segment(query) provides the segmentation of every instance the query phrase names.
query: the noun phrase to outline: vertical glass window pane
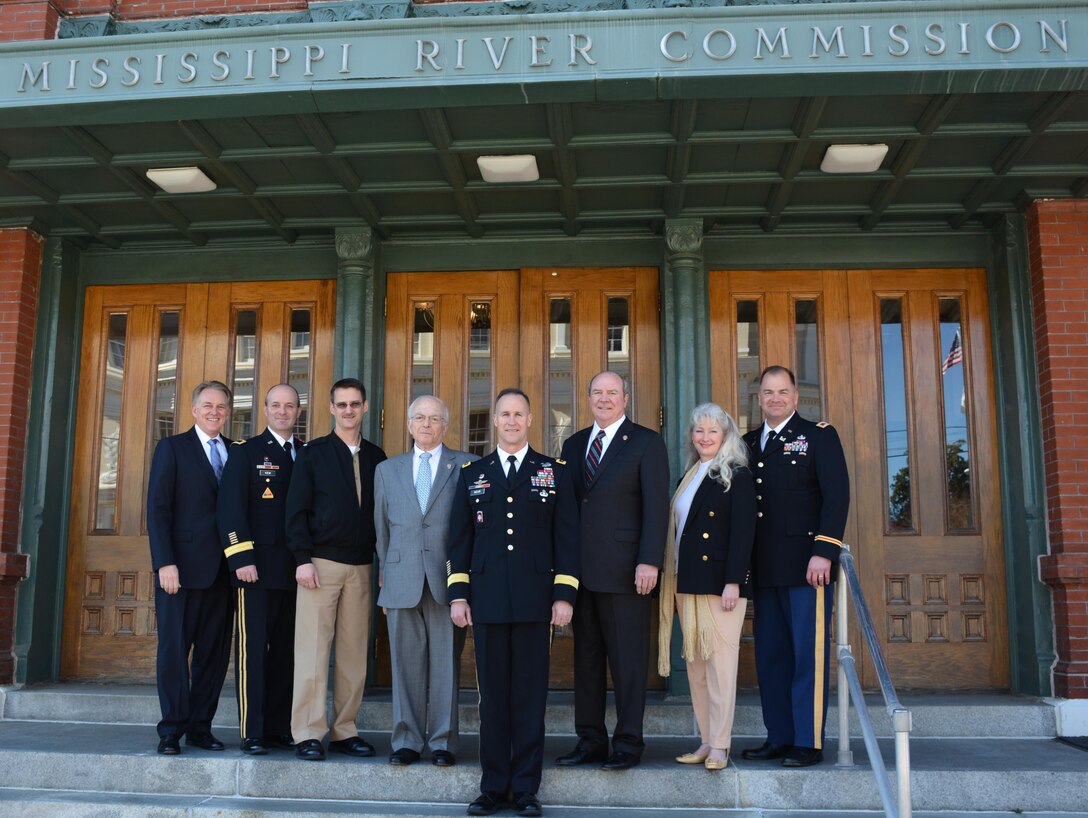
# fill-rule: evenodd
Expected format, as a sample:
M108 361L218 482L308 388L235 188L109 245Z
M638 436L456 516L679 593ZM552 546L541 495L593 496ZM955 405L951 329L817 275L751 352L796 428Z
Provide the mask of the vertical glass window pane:
M309 386L312 374L311 341L311 309L292 309L290 321L290 336L287 369L287 382L298 391L301 410L294 431L297 436L307 439L309 435L308 421L310 416L311 398L309 394Z
M125 373L127 314L110 314L108 323L102 413L99 450L99 468L96 503L95 529L103 531L116 530L117 504L117 491L119 480L119 455L121 439L124 377Z
M160 313L157 376L155 388L155 403L151 447L160 440L174 433L176 417L177 385L179 342L179 324L180 314L174 311Z
M795 302L795 373L800 397L797 411L802 417L817 422L824 419L821 386L818 313L818 304L816 300L800 299Z
M746 300L736 302L737 350L737 421L742 432L752 427L761 417L758 400L758 381L761 370L759 336L758 300Z
M888 494L888 507L886 524L888 531L902 531L913 530L912 492L910 462L910 441L907 409L902 301L898 298L880 299L881 341L885 447L887 462Z
M256 366L258 350L257 337L257 312L253 310L238 310L235 316L235 346L233 360L233 374L231 386L234 394L230 431L230 435L238 440L252 436L255 432L255 420L254 393L257 375Z
M412 373L409 403L417 397L434 393L434 371L435 305L433 301L414 303L414 323L412 353Z
M482 456L492 449L490 416L493 389L492 332L492 304L486 300L469 304L468 373L468 385L466 397L467 439L467 451Z
M552 457L559 457L563 441L573 432L573 421L575 416L574 393L574 379L572 349L571 298L552 298L549 305L549 342L546 396L547 406L547 427L545 432L544 453Z
M940 330L941 378L944 412L945 450L948 524L950 529L974 529L970 461L970 421L964 374L967 354L962 329L960 302L959 298L940 298L939 302Z
M634 386L632 379L630 339L629 299L625 297L609 297L608 302L608 320L606 344L606 353L607 369L619 374L627 380L632 393L628 411L632 412L636 404L634 400Z

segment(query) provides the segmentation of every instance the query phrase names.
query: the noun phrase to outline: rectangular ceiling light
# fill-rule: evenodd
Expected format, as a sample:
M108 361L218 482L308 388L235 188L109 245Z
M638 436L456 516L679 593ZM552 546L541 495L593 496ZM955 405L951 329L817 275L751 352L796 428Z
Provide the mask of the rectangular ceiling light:
M207 192L216 189L216 183L212 180L198 167L181 167L177 168L170 168L148 169L145 174L151 181L167 193L184 193Z
M826 173L868 173L878 170L888 151L888 144L841 144L829 146L819 169Z
M489 156L478 156L477 163L483 180L490 183L527 182L536 181L540 178L535 156L529 155Z

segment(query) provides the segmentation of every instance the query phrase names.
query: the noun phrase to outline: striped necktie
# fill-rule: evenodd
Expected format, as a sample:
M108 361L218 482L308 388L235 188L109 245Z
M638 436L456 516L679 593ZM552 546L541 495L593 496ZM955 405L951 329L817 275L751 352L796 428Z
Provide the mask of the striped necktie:
M585 481L588 485L592 481L600 464L603 450L603 441L605 436L605 432L603 429L598 432L591 445L585 461L584 473Z

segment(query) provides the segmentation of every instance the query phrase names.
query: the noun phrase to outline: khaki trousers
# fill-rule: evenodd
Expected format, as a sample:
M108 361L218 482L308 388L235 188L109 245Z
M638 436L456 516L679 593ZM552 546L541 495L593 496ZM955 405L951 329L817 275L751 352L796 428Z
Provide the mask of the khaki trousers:
M372 565L349 565L314 557L313 563L321 587L315 589L299 588L297 592L291 730L294 741L321 740L328 731L331 741L357 737L356 719L361 704L367 671L367 653L372 605ZM327 706L329 657L334 638L336 642L333 677L333 709L331 731L328 725Z
M704 660L698 653L695 660L686 662L693 707L702 742L716 749L730 749L735 708L740 637L748 600L741 597L733 611L722 610L720 596L706 596L715 626L710 658ZM690 626L683 619L681 599L686 595L677 594L677 606L682 629ZM701 599L696 602L702 607L705 601Z

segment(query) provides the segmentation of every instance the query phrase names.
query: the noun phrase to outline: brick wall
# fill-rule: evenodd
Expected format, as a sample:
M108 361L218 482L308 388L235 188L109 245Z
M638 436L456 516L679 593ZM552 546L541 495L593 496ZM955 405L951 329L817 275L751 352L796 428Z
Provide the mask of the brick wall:
M1028 209L1028 243L1031 274L1046 481L1050 553L1040 559L1040 576L1053 592L1057 660L1053 672L1054 695L1070 698L1088 698L1088 423L1084 422L1083 411L1088 402L1088 201L1083 200L1037 201Z
M219 15L250 14L268 12L278 12L307 9L309 4L304 0L120 0L117 5L116 19L121 20L132 20Z
M25 444L30 393L33 342L37 312L43 242L40 236L26 229L0 229L0 685L14 682L15 663L13 654L16 595L17 584L27 573L27 559L19 551Z
M29 0L22 2L9 0L0 4L0 42L47 40L54 40L64 4L63 0L59 4L41 0Z

